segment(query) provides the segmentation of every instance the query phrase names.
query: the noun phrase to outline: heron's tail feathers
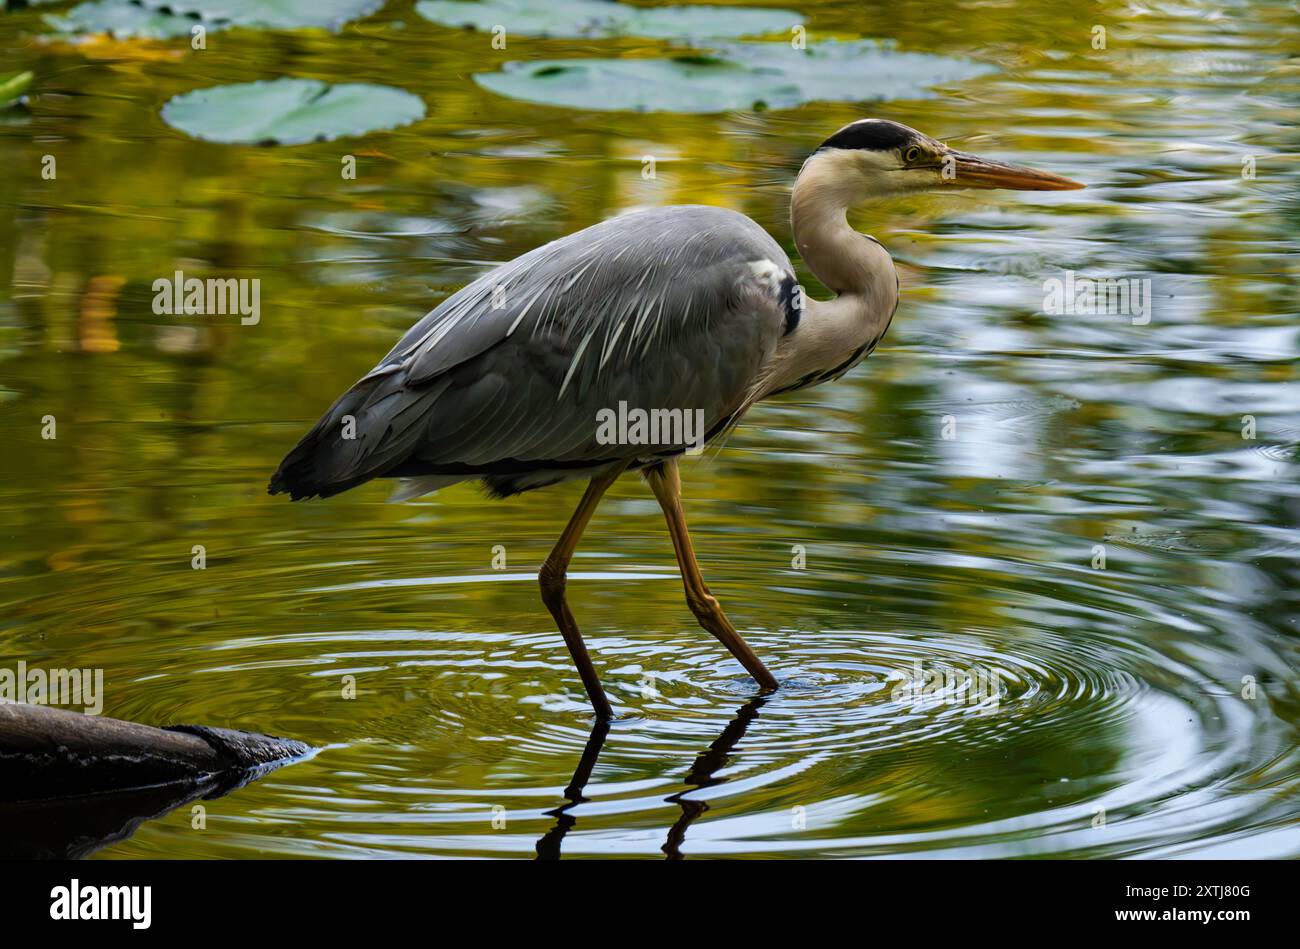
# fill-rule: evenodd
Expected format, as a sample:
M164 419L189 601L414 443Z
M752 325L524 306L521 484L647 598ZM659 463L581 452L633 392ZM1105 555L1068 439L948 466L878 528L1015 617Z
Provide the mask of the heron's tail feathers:
M335 495L391 471L408 457L420 433L420 411L414 410L416 393L404 387L393 373L377 371L361 380L341 396L283 460L270 480L268 492L272 494L288 493L292 500Z

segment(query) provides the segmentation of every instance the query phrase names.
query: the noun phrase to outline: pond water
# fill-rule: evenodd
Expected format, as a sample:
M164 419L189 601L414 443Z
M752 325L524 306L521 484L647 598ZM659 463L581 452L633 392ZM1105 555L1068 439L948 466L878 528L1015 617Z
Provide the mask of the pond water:
M719 112L630 112L551 106L498 95L473 78L511 61L665 55L674 39L508 37L439 26L397 1L335 32L227 29L194 51L185 39L51 42L41 7L0 15L1 72L34 71L30 111L0 114L0 664L104 669L104 714L155 724L181 721L296 736L321 751L207 806L206 829L194 829L188 806L146 824L98 857L633 856L1300 856L1297 647L1300 535L1296 126L1300 24L1288 2L800 2L809 40L879 38L901 51L987 67L879 102L870 80L845 72L844 101ZM719 452L684 465L686 507L705 574L733 621L784 684L766 698L687 611L660 512L644 484L625 477L599 511L574 561L568 596L620 717L596 728L563 643L538 597L535 573L581 492L575 483L495 503L468 485L395 506L384 483L300 505L265 495L267 477L304 429L422 313L493 264L632 207L712 203L749 213L790 250L787 191L805 153L842 124L865 115L893 118L972 151L1045 168L1089 183L1077 192L948 194L877 203L851 216L897 258L904 298L885 344L843 380L759 405ZM299 146L223 145L187 137L159 117L169 98L199 87L282 77L387 84L421 96L428 115L392 131ZM154 315L152 282L175 272L260 279L260 318ZM1067 274L1150 281L1146 316L1044 312L1044 282ZM903 689L918 671L945 677L934 693Z

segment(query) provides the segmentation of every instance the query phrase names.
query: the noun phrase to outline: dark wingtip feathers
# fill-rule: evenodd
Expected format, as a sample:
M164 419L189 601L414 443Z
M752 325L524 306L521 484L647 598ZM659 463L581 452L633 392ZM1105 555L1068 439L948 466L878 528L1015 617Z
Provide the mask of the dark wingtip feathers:
M269 480L267 490L270 495L288 494L292 502L316 497L325 498L342 492L370 478L338 478L338 471L330 471L330 446L326 433L336 431L334 420L338 403L308 431L285 457Z
M281 464L269 481L266 492L270 495L288 494L291 501L297 501L325 495L316 487L312 485L310 480L303 472L293 470L301 467L304 460L298 457L297 447Z

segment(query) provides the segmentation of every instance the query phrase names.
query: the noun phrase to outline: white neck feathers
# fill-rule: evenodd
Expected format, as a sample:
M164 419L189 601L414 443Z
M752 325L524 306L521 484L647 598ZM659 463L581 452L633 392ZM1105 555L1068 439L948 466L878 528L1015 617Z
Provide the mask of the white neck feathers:
M898 302L898 283L892 259L878 242L853 230L847 222L846 209L864 199L862 174L850 166L851 154L832 150L814 155L805 164L795 184L791 202L791 220L795 244L805 264L822 283L837 294L831 301L816 301L804 296L805 308L796 330L782 340L764 381L764 395L828 379L840 374L866 355L886 330Z

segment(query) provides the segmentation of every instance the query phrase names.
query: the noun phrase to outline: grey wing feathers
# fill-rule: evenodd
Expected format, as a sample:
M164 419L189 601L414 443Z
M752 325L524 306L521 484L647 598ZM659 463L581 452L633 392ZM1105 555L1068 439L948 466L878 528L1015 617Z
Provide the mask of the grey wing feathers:
M629 457L632 448L597 443L596 412L624 401L631 407L701 409L711 427L737 411L783 329L781 287L794 279L788 259L777 243L748 217L716 207L682 206L626 214L547 244L498 267L456 293L413 326L373 370L346 392L286 458L271 481L271 492L289 491L293 497L328 496L378 476L443 477L446 482L542 469L580 469Z

